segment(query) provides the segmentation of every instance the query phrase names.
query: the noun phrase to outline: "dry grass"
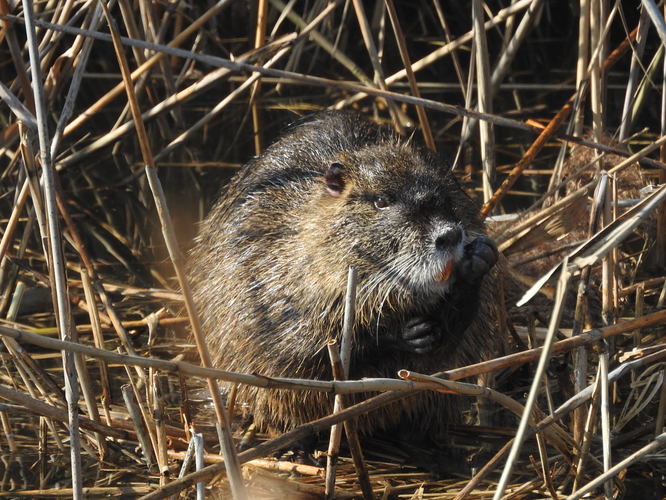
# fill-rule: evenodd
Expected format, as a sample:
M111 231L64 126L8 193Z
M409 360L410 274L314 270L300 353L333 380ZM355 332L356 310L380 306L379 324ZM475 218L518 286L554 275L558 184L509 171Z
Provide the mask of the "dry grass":
M270 459L280 448L415 390L435 390L479 396L494 413L501 407L520 416L453 428L449 447L474 457L474 474L433 476L422 467L440 459L434 448L381 441L362 442L367 481L358 482L359 454L337 461L335 495L340 498L580 498L589 487L605 497L640 490L663 496L666 392L663 341L666 294L666 138L663 14L652 1L616 3L582 0L576 13L569 4L531 0L486 2L394 1L233 2L65 1L0 1L0 121L0 336L4 346L0 358L0 497L190 496L196 490L219 498L320 498L325 490L324 469ZM446 372L446 383L412 372L390 384L368 381L293 383L213 370L201 335L193 346L184 332L199 330L182 270L185 252L197 226L226 179L297 117L327 108L357 109L403 133L421 135L424 143L449 158L468 192L478 200L506 260L508 277L499 334L507 338L507 356ZM240 452L242 401L229 420L222 398L214 396L214 413L202 402L222 384L270 384L290 390L368 391L368 383L381 395L280 437L245 436L252 447ZM454 381L493 373L496 390Z

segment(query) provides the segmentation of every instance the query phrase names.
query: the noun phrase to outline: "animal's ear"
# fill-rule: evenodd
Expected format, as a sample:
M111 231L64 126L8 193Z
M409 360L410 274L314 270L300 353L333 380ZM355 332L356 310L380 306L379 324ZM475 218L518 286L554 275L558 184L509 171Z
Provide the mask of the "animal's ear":
M344 165L338 162L334 162L329 165L324 177L327 191L332 197L340 197L345 186L345 171L346 169Z

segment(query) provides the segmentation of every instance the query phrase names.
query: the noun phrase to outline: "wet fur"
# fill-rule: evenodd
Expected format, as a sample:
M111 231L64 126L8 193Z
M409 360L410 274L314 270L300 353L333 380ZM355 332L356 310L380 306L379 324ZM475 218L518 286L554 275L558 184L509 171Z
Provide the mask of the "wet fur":
M203 223L190 259L190 274L199 311L216 367L228 370L272 376L332 379L324 342L340 336L348 268L353 263L358 270L357 312L350 377L394 377L400 368L429 373L478 361L494 349L488 278L467 286L454 273L452 289L431 279L442 268L442 258L433 258L432 227L464 227L466 244L484 232L476 216L478 209L460 188L446 166L432 154L353 113L338 112L318 115L294 126L260 156L250 161L235 177ZM260 429L283 430L330 413L332 400L328 394L270 390L243 386L238 397L249 404ZM443 396L425 393L376 412L359 423L365 432L406 422L424 430L442 428L459 407ZM443 342L429 354L416 354L396 347L406 323L419 317L429 318L442 328ZM336 161L344 166L344 188L339 196L331 196L323 181L328 168ZM381 211L372 204L377 194L391 198L391 206ZM461 246L449 252L459 261Z

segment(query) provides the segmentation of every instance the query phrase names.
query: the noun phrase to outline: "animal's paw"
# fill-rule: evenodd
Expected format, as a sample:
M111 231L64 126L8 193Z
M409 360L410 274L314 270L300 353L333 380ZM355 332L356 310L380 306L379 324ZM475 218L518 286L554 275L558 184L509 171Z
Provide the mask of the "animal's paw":
M489 237L482 235L477 238L465 246L463 258L459 264L457 276L467 283L475 283L485 276L496 263L498 259L498 251L496 245Z
M410 319L404 326L402 333L401 346L404 350L418 354L426 354L433 351L441 343L442 335L442 331L440 325L431 320L420 317Z

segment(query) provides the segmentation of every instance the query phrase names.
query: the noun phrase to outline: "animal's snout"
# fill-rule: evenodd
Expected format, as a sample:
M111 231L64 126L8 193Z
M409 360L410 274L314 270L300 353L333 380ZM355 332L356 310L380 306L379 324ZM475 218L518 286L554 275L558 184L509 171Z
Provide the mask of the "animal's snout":
M459 227L450 227L443 230L440 230L435 239L435 246L438 251L443 251L450 250L457 245L462 241L463 233L462 229Z

